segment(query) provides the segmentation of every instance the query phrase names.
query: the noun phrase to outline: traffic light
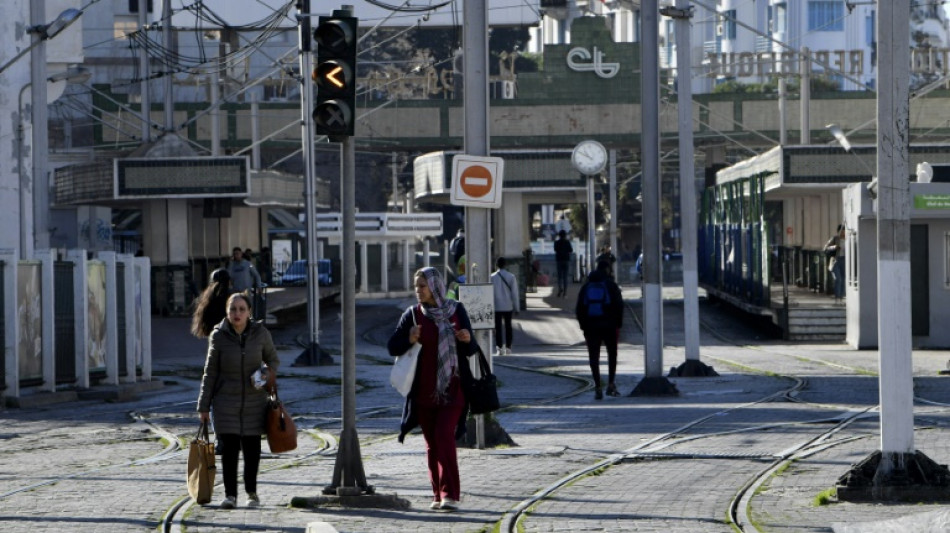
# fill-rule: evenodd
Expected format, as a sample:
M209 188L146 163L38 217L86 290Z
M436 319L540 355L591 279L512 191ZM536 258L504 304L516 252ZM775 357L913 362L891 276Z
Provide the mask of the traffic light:
M358 19L349 15L350 11L335 10L332 16L320 16L318 27L313 31L313 36L318 45L318 61L311 76L317 85L317 103L312 113L317 133L330 136L332 141L340 137L353 136L355 119L356 57L356 48Z

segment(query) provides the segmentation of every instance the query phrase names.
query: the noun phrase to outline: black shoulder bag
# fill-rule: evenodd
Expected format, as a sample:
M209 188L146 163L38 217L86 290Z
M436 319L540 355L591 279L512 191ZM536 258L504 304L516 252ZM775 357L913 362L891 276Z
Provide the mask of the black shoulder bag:
M500 408L500 404L497 392L496 381L496 377L492 374L487 359L479 347L478 355L480 374L479 378L472 377L470 380L463 380L463 389L472 414L483 414L492 412Z

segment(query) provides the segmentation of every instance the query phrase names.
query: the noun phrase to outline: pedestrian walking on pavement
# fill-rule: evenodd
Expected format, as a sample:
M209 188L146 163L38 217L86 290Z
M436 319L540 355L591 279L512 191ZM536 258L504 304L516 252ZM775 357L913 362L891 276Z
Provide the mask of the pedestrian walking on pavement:
M445 284L437 269L428 267L418 270L413 278L418 303L404 312L388 342L389 353L393 356L403 355L415 343L421 343L414 382L404 404L399 439L400 443L415 426L421 426L426 444L427 465L433 496L432 509L455 511L458 507L461 493L456 442L465 432L468 407L461 386L462 379L473 379L467 361L462 361L459 356L469 357L479 350L471 332L471 323L464 306L459 302L445 298Z
M214 328L227 317L227 302L232 292L230 275L226 269L220 268L212 272L210 283L196 300L191 329L192 334L200 338L205 338L209 336Z
M616 262L616 256L612 252L611 246L606 245L601 248L600 253L594 260L594 265L599 265L602 261L607 262L608 266L607 272L609 276L614 277L614 266Z
M600 261L594 271L589 274L587 281L579 291L575 312L580 327L583 331L588 352L590 366L595 386L595 399L600 400L603 396L600 368L600 349L602 344L606 347L608 358L608 379L607 394L611 396L620 396L615 383L617 359L618 334L623 321L623 305L621 291L609 273L610 265L608 261Z
M558 240L555 241L554 245L557 273L558 291L556 296L561 297L566 295L568 284L569 264L573 248L570 242L567 238L567 232L563 229L558 232Z
M520 295L517 280L513 274L505 269L507 262L504 257L497 257L496 262L496 271L490 277L493 286L494 300L495 339L496 355L511 355L511 349L513 337L512 322L513 315L520 312Z
M258 272L249 259L244 257L244 251L239 247L234 247L232 251L232 258L227 268L229 274L231 278L234 291L241 292L263 288L262 281Z
M257 507L261 504L257 494L257 478L261 454L261 437L265 432L265 416L268 398L266 387L255 388L251 376L265 364L269 367L269 375L273 380L280 362L271 335L261 322L251 322L251 300L243 292L230 295L227 304L227 317L211 331L197 405L200 421L209 422L213 410L215 436L219 440L225 492L225 498L220 505L220 509L233 509L237 503L237 470L239 454L243 452L244 466L243 475L248 507Z

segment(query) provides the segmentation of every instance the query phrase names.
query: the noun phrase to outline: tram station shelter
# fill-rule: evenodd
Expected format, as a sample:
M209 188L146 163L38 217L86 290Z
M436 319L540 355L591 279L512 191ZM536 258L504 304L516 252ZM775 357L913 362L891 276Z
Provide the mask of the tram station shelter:
M877 347L876 264L876 218L869 188L876 163L875 146L853 146L849 152L832 144L800 146L780 146L716 172L715 184L704 191L699 222L699 280L709 293L729 301L748 312L773 316L773 321L786 332L787 337L802 340L845 340L855 348ZM912 192L912 264L914 283L914 340L918 347L950 347L950 332L934 323L950 301L950 251L950 200L941 201L941 195L950 193L950 171L944 174L950 161L950 144L913 144L909 151L911 173L925 161L941 171L934 173L933 183L916 183L916 175L910 176ZM824 245L842 222L846 226L848 246L846 254L846 305L835 309L832 297L833 282L823 252ZM796 335L787 335L795 325L795 313L804 313L807 306L809 315L801 318L803 324ZM790 288L791 302L783 301L783 288Z

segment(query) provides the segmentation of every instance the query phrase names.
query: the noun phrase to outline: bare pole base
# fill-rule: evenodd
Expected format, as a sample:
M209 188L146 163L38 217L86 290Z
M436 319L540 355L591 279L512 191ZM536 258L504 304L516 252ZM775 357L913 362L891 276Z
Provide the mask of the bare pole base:
M359 439L355 428L345 429L341 434L340 443L337 453L332 483L323 489L323 495L352 496L358 496L366 494L374 494L374 487L367 484L361 457Z
M493 448L504 445L509 446L518 446L506 431L498 422L496 418L490 414L484 415L485 437L484 447L489 448ZM476 435L476 418L473 416L466 421L466 434L456 441L456 446L463 446L471 448L477 448Z
M679 396L679 392L675 385L665 377L661 376L659 377L644 377L628 396Z
M837 497L838 501L860 502L950 502L950 471L947 466L938 464L919 451L907 454L891 453L885 454L879 449L868 456L839 478L836 484Z
M715 377L719 375L712 366L706 364L701 361L691 359L686 361L677 367L671 367L668 377Z
M311 343L311 345L303 350L294 361L291 366L297 367L312 366L328 366L336 364L329 353L321 349L319 343Z
M323 507L340 507L402 510L411 508L411 503L407 500L394 495L372 494L363 494L354 496L346 495L330 495L307 497L300 496L292 498L290 504L291 508L300 508L309 509Z

